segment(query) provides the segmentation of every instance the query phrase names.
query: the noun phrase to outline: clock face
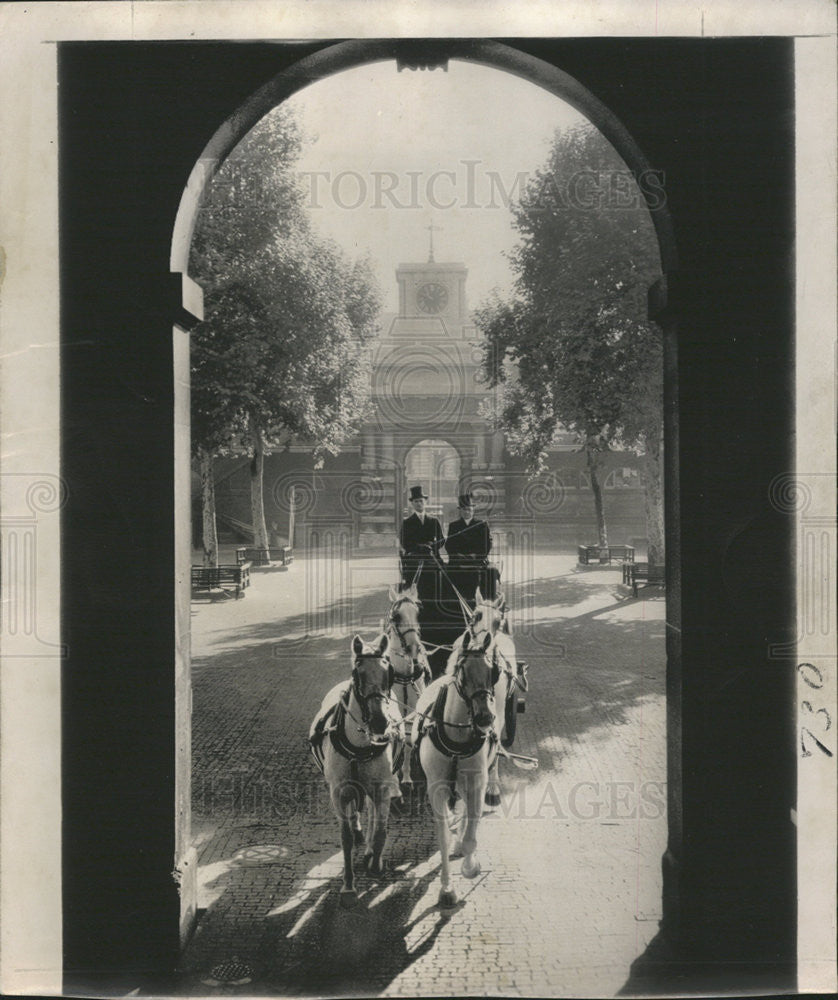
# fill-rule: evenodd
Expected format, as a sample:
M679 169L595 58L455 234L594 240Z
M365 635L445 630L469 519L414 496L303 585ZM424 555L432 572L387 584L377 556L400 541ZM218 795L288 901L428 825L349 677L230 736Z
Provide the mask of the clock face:
M420 310L429 314L434 314L442 312L445 308L448 302L449 295L448 290L444 285L436 282L431 282L420 286L417 292L417 304Z

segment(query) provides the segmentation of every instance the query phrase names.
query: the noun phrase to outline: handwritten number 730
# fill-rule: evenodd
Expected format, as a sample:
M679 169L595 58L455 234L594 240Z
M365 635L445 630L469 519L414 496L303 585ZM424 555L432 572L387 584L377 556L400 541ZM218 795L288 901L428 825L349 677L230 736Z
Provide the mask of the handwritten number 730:
M803 681L811 688L816 690L823 687L823 677L821 671L814 665L810 663L803 663L797 667ZM833 754L831 750L826 747L808 726L801 726L800 732L802 757L808 757L812 755L812 751L807 748L807 738L813 742L818 749L831 758ZM821 726L822 732L828 732L831 727L831 717L826 708L813 709L811 701L805 700L801 702L801 710L806 711L813 719L822 715Z

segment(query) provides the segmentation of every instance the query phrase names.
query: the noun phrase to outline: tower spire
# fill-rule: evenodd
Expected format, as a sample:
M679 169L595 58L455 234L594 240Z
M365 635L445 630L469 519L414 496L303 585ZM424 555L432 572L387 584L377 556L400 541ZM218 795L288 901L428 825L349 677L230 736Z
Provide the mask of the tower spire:
M430 236L429 243L429 252L428 263L434 263L434 250L433 235L434 231L442 231L443 227L434 226L433 223L426 227L427 228Z

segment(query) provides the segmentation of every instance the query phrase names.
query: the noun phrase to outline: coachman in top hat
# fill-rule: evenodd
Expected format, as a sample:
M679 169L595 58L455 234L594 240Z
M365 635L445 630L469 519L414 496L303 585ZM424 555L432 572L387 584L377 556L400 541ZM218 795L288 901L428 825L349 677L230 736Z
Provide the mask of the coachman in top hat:
M437 575L435 558L444 541L441 525L435 517L425 513L425 509L428 496L420 484L410 488L410 501L413 511L402 523L400 534L400 550L402 558L402 575L404 584L410 585L421 568L417 584L420 599L434 599Z
M459 518L449 524L445 546L449 556L449 572L454 584L466 600L473 603L478 585L483 595L493 600L497 595L498 581L498 571L487 562L492 546L492 538L488 523L474 517L474 500L469 492L458 497Z

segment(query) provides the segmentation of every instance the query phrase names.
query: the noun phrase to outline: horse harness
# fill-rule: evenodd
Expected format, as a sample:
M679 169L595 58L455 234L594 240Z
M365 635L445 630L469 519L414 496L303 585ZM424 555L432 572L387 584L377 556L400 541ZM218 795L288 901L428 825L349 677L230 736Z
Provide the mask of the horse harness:
M391 744L391 740L360 747L351 743L346 736L346 721L348 716L357 722L349 709L349 700L352 684L345 690L335 705L326 712L309 741L312 753L319 770L323 771L324 761L322 745L324 737L328 735L335 751L349 761L352 767L352 778L357 779L356 769L358 765L368 763L382 755ZM404 754L404 740L397 740L397 748L393 755L392 770L395 774L401 766ZM363 707L363 702L356 691L356 695Z
M388 623L399 638L401 648L400 652L406 659L410 659L413 665L412 671L407 674L403 674L394 669L394 678L393 683L402 687L404 700L406 703L408 697L407 686L412 686L417 694L421 692L418 686L419 679L424 675L427 683L430 671L427 665L410 657L404 638L412 632L420 635L418 627L412 626L403 630L399 628L395 613L399 606L403 603L416 603L410 597L402 596L391 606L388 617Z
M446 735L445 728L444 714L449 688L453 685L443 685L438 692L431 710L426 717L428 721L422 731L421 736L428 735L436 749L445 756L457 759L472 757L480 751L488 739L492 747L497 741L497 735L493 729L487 733L483 734L477 733L471 725L470 737L465 742L453 741Z
M492 666L494 670L501 669L508 675L509 687L507 698L511 696L513 683L525 692L529 689L526 674L527 664L522 661L517 661L513 664L505 654L498 648L497 644L493 644L492 655ZM469 629L473 637L477 638L472 624Z

